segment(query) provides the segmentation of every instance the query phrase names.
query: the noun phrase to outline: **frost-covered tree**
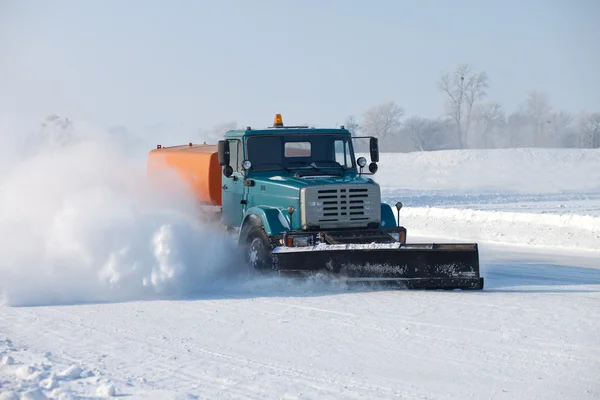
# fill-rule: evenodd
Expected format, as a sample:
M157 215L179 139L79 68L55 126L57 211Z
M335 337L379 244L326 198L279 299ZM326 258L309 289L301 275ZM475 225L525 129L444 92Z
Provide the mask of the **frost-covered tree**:
M544 144L545 147L573 147L573 138L576 134L573 128L573 117L568 112L562 111L555 112L551 112L547 121L548 127L546 137Z
M537 147L544 146L547 142L547 137L548 125L550 122L550 114L552 110L549 101L547 94L539 91L531 91L523 107L525 115L528 117L533 136L533 145Z
M344 127L349 130L352 136L361 136L361 128L362 128L356 119L354 115L349 115L346 119L344 123ZM369 147L368 146L368 142L364 140L354 140L354 148L355 152L368 152Z
M355 117L353 116L355 115L351 115L346 118L346 119L344 123L345 128L351 132L352 136L357 136L359 135L360 127L359 123L357 122Z
M488 102L478 106L475 113L475 117L477 124L478 135L481 139L482 146L485 148L493 148L496 142L496 137L501 129L506 125L506 119L504 109L499 103L493 102Z
M446 125L443 121L424 118L416 116L412 116L404 121L402 129L402 137L407 137L415 150L422 151L440 150L446 148L448 144L448 138L446 134Z
M401 125L401 119L404 114L404 109L392 101L388 101L370 108L365 111L363 116L362 131L365 135L375 136L382 140L392 139L399 132Z
M446 73L442 75L438 84L438 89L447 95L446 107L447 115L454 124L456 131L457 143L460 148L468 147L469 141L469 136L474 108L478 101L485 97L488 86L488 75L484 72L476 72L467 64L463 64L458 66L452 74Z
M600 148L600 113L592 113L590 114L584 113L580 118L579 124L581 133L581 147Z
M503 139L501 141L505 147L521 147L530 145L527 141L530 136L529 131L529 118L520 110L519 110L512 113L507 116L505 128L501 134Z

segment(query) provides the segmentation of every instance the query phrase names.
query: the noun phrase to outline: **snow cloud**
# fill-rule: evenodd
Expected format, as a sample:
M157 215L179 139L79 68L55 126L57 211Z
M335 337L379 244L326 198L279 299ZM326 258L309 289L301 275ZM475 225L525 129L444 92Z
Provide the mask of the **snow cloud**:
M105 133L82 125L66 124L62 120L50 127L44 127L33 143L27 143L20 131L2 125L4 145L0 151L0 300L8 305L52 304L97 301L109 301L193 293L207 286L232 264L230 239L220 235L218 229L201 221L192 197L172 179L166 192L146 180L144 159L134 161L120 151Z

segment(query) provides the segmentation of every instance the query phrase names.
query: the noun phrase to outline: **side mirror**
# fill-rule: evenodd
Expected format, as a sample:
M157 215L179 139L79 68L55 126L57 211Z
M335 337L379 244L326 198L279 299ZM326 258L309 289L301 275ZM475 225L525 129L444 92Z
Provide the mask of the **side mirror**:
M373 163L374 162L379 162L379 160L378 139L374 137L373 136L370 140L370 157Z
M225 177L230 177L233 173L233 168L229 165L225 165L223 169L223 173Z
M219 165L222 166L228 166L230 162L230 152L229 141L225 140L220 140L218 143L218 157Z

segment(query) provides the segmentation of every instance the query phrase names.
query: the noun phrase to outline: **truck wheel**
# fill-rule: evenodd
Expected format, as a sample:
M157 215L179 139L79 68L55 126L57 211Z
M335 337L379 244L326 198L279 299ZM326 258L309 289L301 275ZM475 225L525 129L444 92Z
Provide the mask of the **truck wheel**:
M257 272L265 272L272 269L271 247L267 236L262 226L254 226L249 232L247 237L245 249L246 261L251 268L253 270Z

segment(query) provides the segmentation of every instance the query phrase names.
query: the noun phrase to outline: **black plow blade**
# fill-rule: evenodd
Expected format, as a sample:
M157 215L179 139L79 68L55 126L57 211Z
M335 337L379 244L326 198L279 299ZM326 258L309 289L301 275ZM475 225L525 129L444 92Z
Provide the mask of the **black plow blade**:
M308 272L324 272L351 282L377 282L412 289L465 289L478 290L483 289L484 281L480 274L477 244L408 244L401 246L397 244L343 244L341 245L319 245L312 247L277 247L273 252L275 267L283 274L297 272L301 274Z

